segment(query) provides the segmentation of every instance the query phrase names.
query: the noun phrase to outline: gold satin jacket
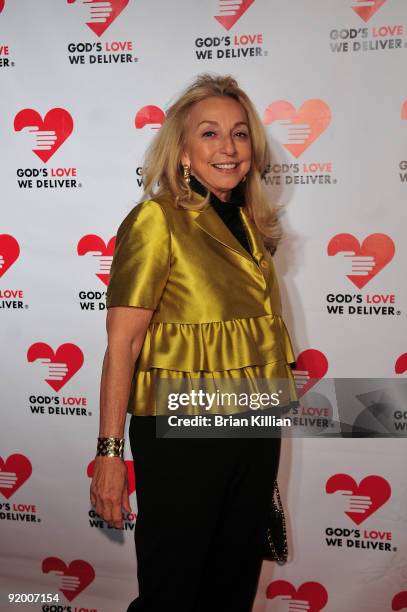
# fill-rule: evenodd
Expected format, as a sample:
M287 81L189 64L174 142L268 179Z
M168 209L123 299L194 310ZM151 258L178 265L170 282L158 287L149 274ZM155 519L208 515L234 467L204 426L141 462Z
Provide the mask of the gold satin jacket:
M162 197L142 202L131 210L119 227L107 293L106 307L127 306L148 308L154 311L140 354L136 362L127 411L133 415L157 415L155 388L164 379L173 383L200 380L224 381L247 380L252 390L256 390L256 380L267 380L275 391L272 382L284 379L288 383L281 397L280 406L297 399L290 363L296 362L290 339L281 314L281 300L271 255L264 245L260 234L242 206L239 210L251 247L252 257L230 231L209 203L202 211L176 209L169 198ZM183 410L183 414L203 414L191 407ZM225 408L217 412L231 413L231 409ZM193 198L204 200L199 194L193 193ZM247 406L241 405L240 411L248 411Z

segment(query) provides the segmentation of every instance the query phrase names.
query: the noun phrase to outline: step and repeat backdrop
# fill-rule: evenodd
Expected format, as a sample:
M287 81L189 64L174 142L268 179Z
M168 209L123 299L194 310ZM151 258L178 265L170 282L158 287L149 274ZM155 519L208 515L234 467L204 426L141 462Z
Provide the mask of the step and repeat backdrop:
M290 559L284 567L264 561L254 612L306 610L312 612L383 612L407 609L407 491L405 438L324 437L331 405L322 385L329 378L402 380L407 377L406 291L407 107L407 3L403 0L217 0L201 2L155 0L0 0L0 131L1 215L0 222L1 432L0 449L1 609L42 610L46 612L121 612L137 594L134 530L137 514L137 480L128 443L126 450L132 512L125 514L125 529L113 530L96 515L88 499L98 432L98 401L101 366L106 343L105 298L118 224L144 193L141 170L145 148L164 121L167 106L198 73L232 74L253 99L267 131L274 158L264 178L272 198L283 206L284 237L274 257L284 302L285 318L295 345L298 368L303 374L301 393L313 386L311 399L300 405L297 424L312 426L314 437L284 439L279 472L280 488L287 514ZM407 407L392 415L400 435L407 427ZM350 423L370 404L367 398L351 403ZM7 594L43 594L35 603L27 597Z

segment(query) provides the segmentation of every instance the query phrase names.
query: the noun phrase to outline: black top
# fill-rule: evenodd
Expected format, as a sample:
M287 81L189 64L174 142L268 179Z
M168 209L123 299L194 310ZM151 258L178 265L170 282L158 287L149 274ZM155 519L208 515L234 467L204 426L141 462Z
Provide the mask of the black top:
M210 203L227 227L244 248L251 254L250 246L242 220L240 216L239 210L244 204L240 188L237 186L232 190L230 200L226 202L222 201L214 194L210 191ZM206 197L208 189L200 183L196 177L191 175L189 184L190 188L201 196Z

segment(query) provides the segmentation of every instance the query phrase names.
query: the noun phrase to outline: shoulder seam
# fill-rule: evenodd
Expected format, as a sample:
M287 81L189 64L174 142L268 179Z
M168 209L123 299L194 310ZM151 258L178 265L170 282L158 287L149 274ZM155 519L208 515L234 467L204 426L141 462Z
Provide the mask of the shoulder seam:
M171 266L170 264L172 256L172 234L170 225L165 209L160 202L153 199L142 200L139 205L151 203L157 205L160 209L162 213L165 220L165 223L167 227L169 254L168 262L167 263L169 272Z

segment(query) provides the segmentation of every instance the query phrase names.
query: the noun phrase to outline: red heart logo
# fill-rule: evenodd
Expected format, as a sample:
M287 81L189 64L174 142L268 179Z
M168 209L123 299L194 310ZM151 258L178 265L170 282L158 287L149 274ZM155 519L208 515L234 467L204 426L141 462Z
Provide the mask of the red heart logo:
M275 101L268 106L265 112L263 121L265 125L269 125L278 120L283 120L288 121L292 124L308 124L311 131L304 143L298 144L281 143L294 157L298 158L326 129L330 123L331 119L331 114L329 106L320 99L311 99L304 102L297 112L294 107L290 102L283 100Z
M359 525L371 515L389 499L391 495L391 488L389 483L383 477L375 475L370 475L361 480L359 486L351 476L345 474L335 474L329 478L326 484L326 493L331 494L339 490L351 491L353 495L361 495L370 497L372 501L371 507L362 514L351 512L345 512L353 522Z
M399 611L407 608L407 591L401 591L395 595L392 601L392 610L395 611Z
M269 584L266 591L266 595L267 599L272 599L278 596L289 596L293 599L305 600L310 604L309 612L318 612L324 608L328 600L328 593L322 584L313 581L305 582L297 589L289 582L284 580L276 580Z
M91 234L82 237L78 243L77 247L77 251L78 255L82 256L91 251L99 251L105 256L114 254L115 244L116 240L116 236L112 237L107 244L97 235ZM96 274L97 277L107 286L109 282L110 276L109 274Z
M68 590L60 589L66 598L70 602L94 580L95 576L94 568L87 562L82 560L74 560L68 566L60 559L56 557L47 557L42 563L42 569L43 573L48 573L54 571L62 572L64 576L71 576L79 579L79 583L75 590Z
M398 374L403 374L407 369L407 353L404 353L397 358L395 365L395 373Z
M9 456L5 461L0 456L0 491L6 499L9 499L24 483L32 474L32 467L31 463L27 457L21 454L16 453ZM16 480L11 476L6 478L3 472L6 472L17 476ZM6 484L12 486L5 486Z
M223 15L215 16L215 18L226 30L230 30L233 26L247 10L253 4L254 0L239 0L232 5L227 7L220 5L220 12L224 11L230 13L227 15Z
M357 287L361 289L391 261L395 252L395 245L392 239L385 234L377 233L370 235L360 244L356 237L351 234L344 233L338 234L331 239L327 248L327 252L329 256L333 256L340 252L347 251L353 251L356 256L374 256L375 265L369 273L363 276L352 275L352 274L346 276Z
M88 27L99 37L101 36L128 4L129 0L110 0L110 3L112 10L109 15L104 22L97 23L87 22ZM92 4L96 4L96 7L100 2L100 0L91 0L87 3ZM76 0L67 0L68 4L72 4L76 2Z
M151 124L156 125L162 125L165 120L165 113L161 108L154 105L148 105L143 107L136 113L135 120L135 125L136 129L141 129L147 125Z
M67 365L68 370L64 376L63 380L56 380L44 379L55 391L59 391L74 375L82 366L84 361L84 356L81 350L77 345L70 343L64 343L54 352L52 348L46 343L38 342L30 346L27 353L27 358L28 362L32 362L39 358L49 358L52 363L63 363Z
M372 0L371 5L369 6L352 6L352 8L356 14L357 14L366 22L382 7L386 0ZM365 0L355 0L364 4L365 4Z
M53 156L56 151L70 135L73 130L73 120L69 112L62 108L55 108L48 111L43 120L40 115L36 110L27 108L18 112L14 121L14 127L15 131L19 131L26 127L35 126L40 130L55 131L56 136L56 140L49 150L39 150L33 149L33 152L45 163Z
M6 234L0 234L0 256L3 257L4 262L2 266L0 266L0 277L4 275L5 273L17 259L20 253L20 249L19 245L17 241L13 236Z
M322 378L324 377L328 369L328 361L325 355L320 351L316 349L308 349L301 352L296 359L296 363L295 370L305 371L309 373L310 379L301 389L298 389L298 394L300 398Z
M135 491L136 487L136 481L134 467L134 462L130 460L126 460L125 463L127 467L128 481L128 492L129 496ZM87 477L92 478L94 474L94 470L95 460L92 460L89 464L87 468Z

